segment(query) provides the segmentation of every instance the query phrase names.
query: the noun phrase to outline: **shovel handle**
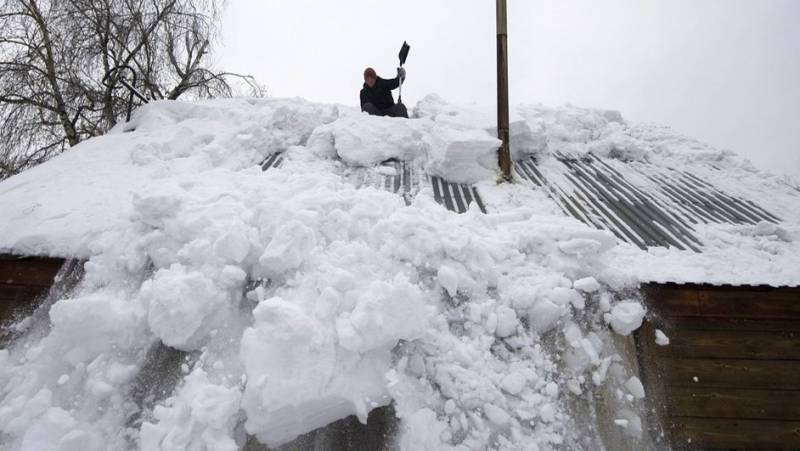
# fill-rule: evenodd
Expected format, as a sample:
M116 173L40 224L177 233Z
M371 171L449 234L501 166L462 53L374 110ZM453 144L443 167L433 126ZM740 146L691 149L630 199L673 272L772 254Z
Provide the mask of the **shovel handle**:
M403 80L399 73L398 74L398 81L399 85L398 87L399 91L398 96L398 103L402 103L402 86ZM402 65L399 67L402 68Z

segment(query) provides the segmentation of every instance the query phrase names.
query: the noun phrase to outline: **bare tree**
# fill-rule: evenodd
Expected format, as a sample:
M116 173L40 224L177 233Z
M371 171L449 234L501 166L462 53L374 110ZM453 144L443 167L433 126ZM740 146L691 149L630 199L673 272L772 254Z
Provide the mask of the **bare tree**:
M0 143L0 179L37 164L87 138L105 133L125 115L127 95L119 84L126 71L110 71L116 67L129 66L139 73L141 91L153 99L177 99L183 96L207 97L232 95L231 79L240 79L256 95L263 95L263 89L249 76L216 71L209 67L209 54L217 31L223 0L0 0Z

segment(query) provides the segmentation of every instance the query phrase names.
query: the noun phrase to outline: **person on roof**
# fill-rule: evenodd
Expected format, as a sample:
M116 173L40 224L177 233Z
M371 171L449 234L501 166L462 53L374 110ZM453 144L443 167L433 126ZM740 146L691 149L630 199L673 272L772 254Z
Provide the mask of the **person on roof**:
M360 94L360 98L361 110L371 115L408 118L408 113L406 107L401 103L395 104L391 91L399 87L400 83L405 80L405 69L400 67L396 78L388 80L378 77L374 69L370 68L365 69L364 74L364 84Z

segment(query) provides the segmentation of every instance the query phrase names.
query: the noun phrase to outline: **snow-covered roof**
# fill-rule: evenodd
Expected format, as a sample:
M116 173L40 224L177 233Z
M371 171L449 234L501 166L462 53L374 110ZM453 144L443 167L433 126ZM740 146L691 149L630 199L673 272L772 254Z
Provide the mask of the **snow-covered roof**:
M89 141L43 165L0 183L0 208L5 212L0 237L0 252L33 255L88 257L101 235L132 219L144 198L160 190L181 189L181 184L204 184L214 180L180 181L204 170L239 171L271 157L276 167L289 153L307 161L316 158L343 162L341 173L355 185L409 184L401 193L407 200L426 184L437 202L461 212L470 204L463 197L505 191L492 185L495 178L491 111L452 106L433 94L419 103L413 112L419 119L403 121L363 116L346 107L316 104L297 99L215 101L192 104L163 102L141 108L132 122ZM627 123L617 112L566 107L520 106L514 113L511 133L517 179L546 193L550 200L494 197L487 207L494 214L525 207L539 209L553 202L560 211L594 227L610 231L622 242L640 248L643 259L634 276L646 281L784 285L800 284L796 266L799 192L781 178L760 172L731 153L715 149L657 125ZM403 164L396 176L379 163L390 158ZM623 246L624 261L629 262L638 252ZM353 175L362 166L377 168L378 179L369 171ZM417 180L408 181L403 171L412 171ZM703 256L684 254L683 250L699 251ZM684 263L666 266L667 260Z
M615 112L565 107L520 106L515 110L511 132L516 161L534 159L548 186L568 192L560 178L570 174L559 154L601 159L669 211L664 194L640 167L691 173L744 204L751 201L780 222L691 224L701 251L658 246L642 248L564 213L553 193L521 177L516 184L497 184L493 112L452 106L432 95L415 106L412 120L366 116L352 108L312 103L301 99L243 99L196 102L155 102L139 109L132 121L0 184L0 252L87 258L85 278L72 294L51 299L47 313L12 326L23 337L0 351L0 441L14 449L237 449L247 433L272 446L350 414L364 418L371 409L393 402L400 423L400 449L443 449L600 448L595 417L574 406L594 399L585 392L608 387L615 425L632 437L642 436L642 389L633 371L624 366L608 330L625 336L640 325L646 311L632 294L642 281L659 281L796 285L800 278L798 193L779 179L760 172L734 157L657 126L627 123ZM184 352L176 387L161 389L152 409L133 398L150 348L159 343ZM669 214L688 218L689 205Z

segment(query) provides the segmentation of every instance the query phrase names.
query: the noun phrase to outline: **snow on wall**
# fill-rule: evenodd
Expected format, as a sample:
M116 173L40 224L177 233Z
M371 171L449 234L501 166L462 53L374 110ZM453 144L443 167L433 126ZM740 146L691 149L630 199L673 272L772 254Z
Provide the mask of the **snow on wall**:
M345 108L313 104L300 99L234 100L195 103L158 102L138 110L133 122L0 184L1 228L0 251L88 257L84 282L68 299L57 299L49 313L50 325L32 325L31 334L0 351L0 444L11 449L238 449L247 433L272 446L351 413L364 420L370 409L393 402L402 426L396 441L401 449L595 449L602 447L595 422L574 410L575 400L588 391L605 389L633 395L619 397L618 425L634 440L641 435L641 391L615 352L609 326L624 335L637 327L645 313L636 300L617 294L637 284L637 264L655 256L616 243L613 236L560 215L544 194L520 185L497 185L484 160L494 142L484 113L460 109L431 96L415 108L420 120L371 118ZM422 158L431 174L456 170L466 179L477 180L491 213L454 214L440 207L424 189L409 205L392 193L354 186L342 175L349 165L367 165L389 156ZM551 145L578 146L622 125L618 114L568 108L521 107L512 131L530 152L547 152ZM154 342L187 352L178 387L144 413L127 395ZM282 167L263 173L255 163L275 149L288 149ZM654 158L669 152L654 148L651 153L628 151L635 158ZM796 231L787 230L782 242L794 247ZM666 258L690 257L665 251Z

